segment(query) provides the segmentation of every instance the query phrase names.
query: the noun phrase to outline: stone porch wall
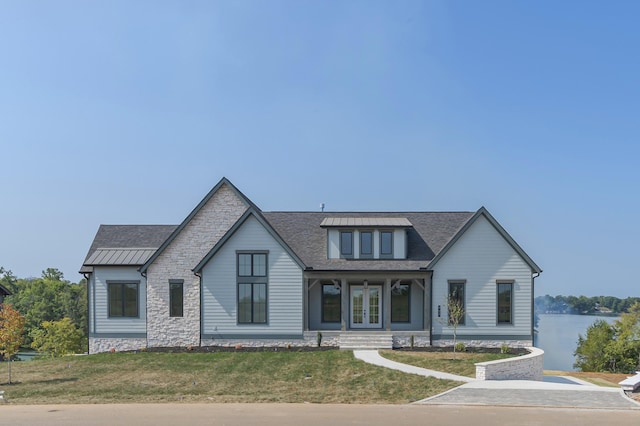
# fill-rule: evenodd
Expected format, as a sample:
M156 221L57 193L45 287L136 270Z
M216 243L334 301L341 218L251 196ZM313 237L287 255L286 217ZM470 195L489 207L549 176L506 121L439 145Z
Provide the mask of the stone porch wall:
M527 349L532 353L522 356L500 360L476 363L476 379L481 380L530 380L543 381L543 363L544 351L538 348L532 347L528 347Z

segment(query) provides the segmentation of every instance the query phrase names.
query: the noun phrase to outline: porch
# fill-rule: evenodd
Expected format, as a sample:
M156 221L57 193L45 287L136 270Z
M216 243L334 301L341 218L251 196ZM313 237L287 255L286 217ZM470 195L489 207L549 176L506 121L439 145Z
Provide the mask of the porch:
M304 330L305 336L317 335L326 344L346 349L406 347L412 345L428 346L430 341L429 336L431 325L431 303L430 272L426 271L378 272L368 271L366 272L314 272L305 274L304 289Z

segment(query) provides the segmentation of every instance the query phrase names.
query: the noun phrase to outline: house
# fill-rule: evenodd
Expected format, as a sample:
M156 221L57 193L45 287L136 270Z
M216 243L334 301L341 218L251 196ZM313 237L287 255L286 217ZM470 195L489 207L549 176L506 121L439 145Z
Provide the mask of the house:
M11 294L8 289L0 284L0 304L2 304L3 303L6 296L10 296Z
M457 330L457 338L472 346L532 346L534 280L542 271L484 207L475 212L264 212L224 177L179 225L100 225L80 271L87 278L89 303L89 353L150 347L217 345L272 346L334 345L344 347L385 347L451 345L453 330L448 320L447 303L449 296L463 303L465 313Z

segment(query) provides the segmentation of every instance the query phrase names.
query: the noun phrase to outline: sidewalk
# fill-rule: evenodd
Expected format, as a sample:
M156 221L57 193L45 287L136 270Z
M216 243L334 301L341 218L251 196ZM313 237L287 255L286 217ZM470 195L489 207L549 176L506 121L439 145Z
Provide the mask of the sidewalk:
M380 356L377 350L354 350L354 357L368 363L409 373L429 377L465 382L466 383L447 392L416 402L416 404L447 405L451 404L505 406L555 407L572 408L625 409L640 410L640 404L626 397L621 389L601 387L578 379L561 376L545 376L544 381L510 380L482 380L435 371L408 365L389 360Z

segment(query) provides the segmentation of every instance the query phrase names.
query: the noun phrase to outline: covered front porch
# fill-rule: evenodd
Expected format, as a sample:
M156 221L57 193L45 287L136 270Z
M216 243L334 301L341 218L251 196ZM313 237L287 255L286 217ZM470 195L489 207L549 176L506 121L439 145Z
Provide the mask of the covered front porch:
M305 273L304 296L304 333L309 337L314 333L326 344L330 341L335 345L347 348L406 346L416 344L417 339L423 347L429 340L429 332L431 328L431 304L430 271L405 272L341 272L309 272Z

